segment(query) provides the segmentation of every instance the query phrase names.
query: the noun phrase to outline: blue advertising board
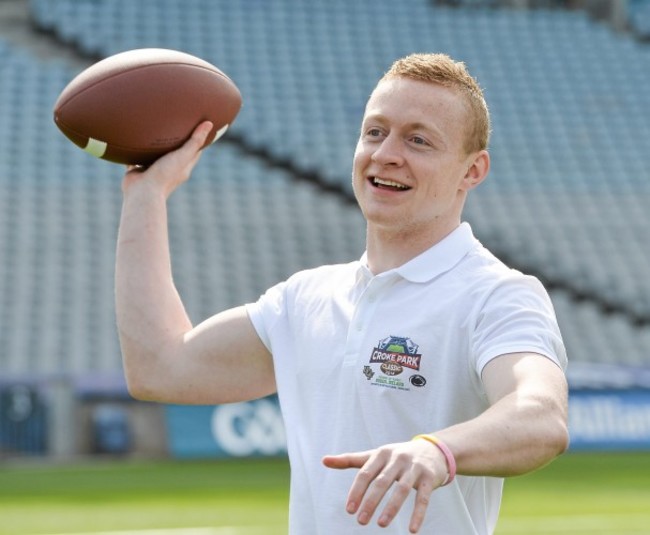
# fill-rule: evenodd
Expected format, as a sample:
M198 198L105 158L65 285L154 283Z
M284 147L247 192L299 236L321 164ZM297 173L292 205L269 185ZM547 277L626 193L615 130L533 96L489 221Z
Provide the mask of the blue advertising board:
M171 405L166 407L166 415L170 455L181 458L267 456L286 455L286 441L283 422L276 395L255 401L215 406L187 406ZM570 394L569 411L569 421L571 440L571 450L650 450L650 390L572 390Z
M21 455L25 454L44 455L47 451L48 429L47 425L48 417L47 405L38 386L20 383L0 384L0 459L5 455Z
M283 422L277 397L273 396L249 402L228 404L215 406L190 406L170 405L166 407L166 416L170 454L175 457L184 458L219 457L272 456L286 455L286 441Z
M572 450L650 450L650 390L575 390L570 392L569 413L569 422Z

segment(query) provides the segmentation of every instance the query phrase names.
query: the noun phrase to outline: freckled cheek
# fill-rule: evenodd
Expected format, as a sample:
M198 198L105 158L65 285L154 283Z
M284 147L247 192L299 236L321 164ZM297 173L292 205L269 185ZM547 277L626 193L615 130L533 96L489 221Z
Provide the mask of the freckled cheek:
M364 147L362 143L358 142L355 148L353 159L354 164L356 165L358 161L363 159L367 159L367 156L365 154Z
M363 176L363 172L369 161L368 157L357 147L353 158L352 167L353 181L362 180Z

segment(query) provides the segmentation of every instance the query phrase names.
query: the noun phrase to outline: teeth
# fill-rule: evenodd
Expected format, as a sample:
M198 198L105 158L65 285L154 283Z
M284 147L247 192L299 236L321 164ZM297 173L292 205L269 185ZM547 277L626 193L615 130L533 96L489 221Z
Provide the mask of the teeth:
M390 180L384 179L378 177L374 177L372 182L376 185L380 185L392 187L400 189L408 189L408 187L406 186Z

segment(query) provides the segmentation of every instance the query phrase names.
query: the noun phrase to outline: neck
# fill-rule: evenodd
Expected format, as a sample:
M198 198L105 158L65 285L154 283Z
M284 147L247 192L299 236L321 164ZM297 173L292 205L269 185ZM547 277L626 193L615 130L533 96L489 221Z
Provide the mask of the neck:
M455 221L454 223L425 232L420 233L404 230L396 232L376 227L368 223L366 241L368 266L371 272L375 275L394 269L410 261L442 240L460 225L460 221Z

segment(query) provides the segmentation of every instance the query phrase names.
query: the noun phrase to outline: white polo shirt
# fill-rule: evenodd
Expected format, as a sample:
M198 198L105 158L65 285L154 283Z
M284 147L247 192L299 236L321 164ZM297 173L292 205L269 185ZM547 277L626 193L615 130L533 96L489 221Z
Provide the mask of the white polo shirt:
M332 470L321 465L323 455L367 450L386 444L410 440L415 434L432 432L474 418L489 407L481 379L482 368L493 358L512 352L536 352L565 367L566 356L550 298L538 280L506 267L476 240L466 222L438 244L397 269L373 276L366 266L365 257L351 264L327 266L301 272L267 291L257 302L246 307L260 338L273 354L279 399L285 423L291 469L290 534L299 535L407 534L413 502L408 500L389 528L379 528L374 523L363 528L345 510L345 501L357 470ZM453 484L434 491L421 534L450 535L491 534L496 526L503 481L498 478L458 476Z

